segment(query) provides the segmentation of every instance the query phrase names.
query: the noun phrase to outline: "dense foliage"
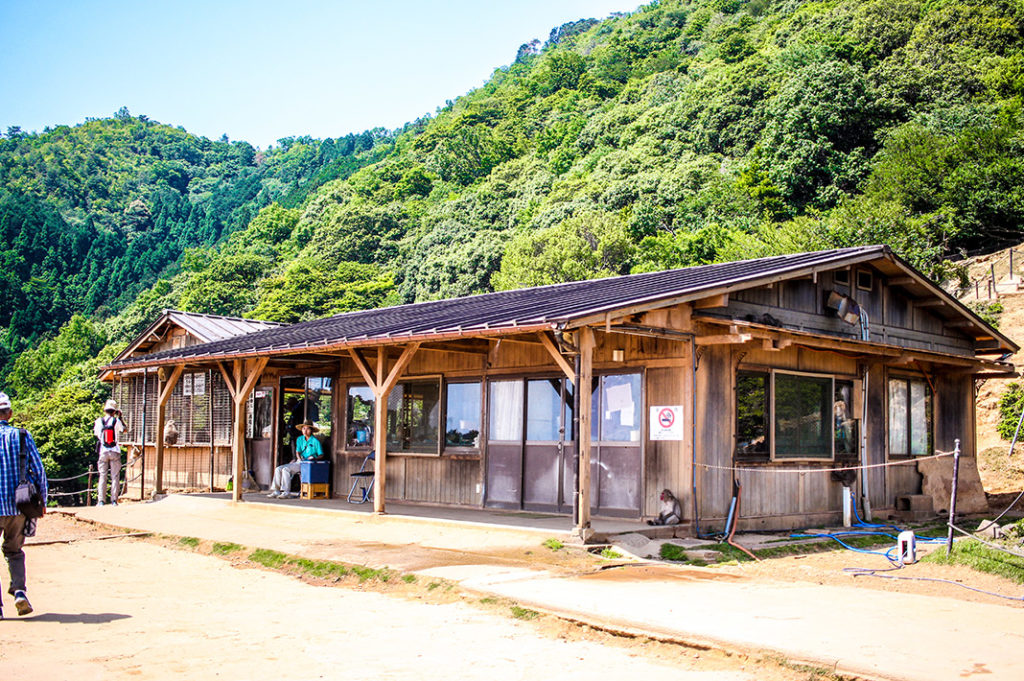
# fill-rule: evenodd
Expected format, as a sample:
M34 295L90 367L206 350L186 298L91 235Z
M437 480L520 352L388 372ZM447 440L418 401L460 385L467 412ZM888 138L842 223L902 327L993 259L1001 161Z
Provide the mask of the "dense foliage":
M246 226L262 207L276 200L286 205L299 204L311 190L382 156L388 145L376 146L390 137L379 130L336 140L283 139L278 147L264 153L243 142L213 141L121 111L111 119L92 120L75 127L61 126L31 135L11 127L0 138L0 263L0 370L16 353L52 333L77 313L101 317L119 311L173 268L186 248L213 245L227 234Z
M10 353L31 347L78 311L92 318L104 343L123 343L166 307L292 321L363 307L471 294L489 290L822 248L885 242L918 267L941 279L951 274L947 256L1020 241L1024 202L1024 4L1021 0L662 0L600 22L586 19L554 28L546 43L528 42L486 84L389 136L380 131L338 140L288 140L266 153L241 142L212 142L127 114L31 136L10 130L0 142L0 234L4 239L0 318ZM57 367L39 368L30 354L14 373L18 392L69 400L76 348L92 343L79 327Z

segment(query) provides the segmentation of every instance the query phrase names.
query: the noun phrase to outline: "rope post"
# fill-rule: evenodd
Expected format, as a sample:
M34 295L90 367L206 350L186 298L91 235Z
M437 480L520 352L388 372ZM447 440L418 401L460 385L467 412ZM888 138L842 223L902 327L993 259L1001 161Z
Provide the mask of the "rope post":
M956 438L954 450L953 474L951 482L951 495L949 512L947 542L946 549L946 555L948 558L952 550L953 538L953 529L955 518L956 501L957 495L958 477L960 454L960 440Z
M93 485L93 476L94 468L92 464L89 465L88 473L86 493L86 507L91 506L91 493Z
M974 281L975 285L976 299L980 299L980 285L978 280Z

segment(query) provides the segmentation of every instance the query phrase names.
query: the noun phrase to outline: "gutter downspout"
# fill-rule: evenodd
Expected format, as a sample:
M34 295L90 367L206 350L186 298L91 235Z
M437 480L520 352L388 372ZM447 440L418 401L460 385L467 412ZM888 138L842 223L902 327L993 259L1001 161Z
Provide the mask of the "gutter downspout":
M870 522L872 517L869 494L867 459L867 406L869 389L869 366L865 363L863 371L862 408L860 433L861 445L861 456L862 468L860 472L861 481L862 503L862 507L865 517L865 521Z

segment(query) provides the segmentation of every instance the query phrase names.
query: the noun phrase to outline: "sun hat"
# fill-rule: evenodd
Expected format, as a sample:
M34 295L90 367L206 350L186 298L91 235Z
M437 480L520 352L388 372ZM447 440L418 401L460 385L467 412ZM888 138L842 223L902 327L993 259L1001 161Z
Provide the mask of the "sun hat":
M116 411L118 408L117 402L112 399L108 399L104 406L104 411Z
M11 402L9 397L6 393L0 392L0 410L6 410L12 408Z
M310 427L314 433L319 432L319 429L311 420L307 419L300 425L300 429L304 427Z

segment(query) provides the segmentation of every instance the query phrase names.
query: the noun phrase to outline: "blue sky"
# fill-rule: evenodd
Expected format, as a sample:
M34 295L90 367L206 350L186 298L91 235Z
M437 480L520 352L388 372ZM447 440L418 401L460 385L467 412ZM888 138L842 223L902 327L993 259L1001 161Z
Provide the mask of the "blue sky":
M510 2L378 0L374 2L297 0L286 2L223 0L164 2L160 0L0 0L0 130L16 124L26 131L41 131L48 125L81 123L87 117L109 117L121 107L214 139L223 134L264 148L285 136L335 137L377 126L395 128L484 83L496 68L513 62L518 46L535 38L545 40L552 27L584 17L605 18L611 11L634 11L640 0L514 0Z

